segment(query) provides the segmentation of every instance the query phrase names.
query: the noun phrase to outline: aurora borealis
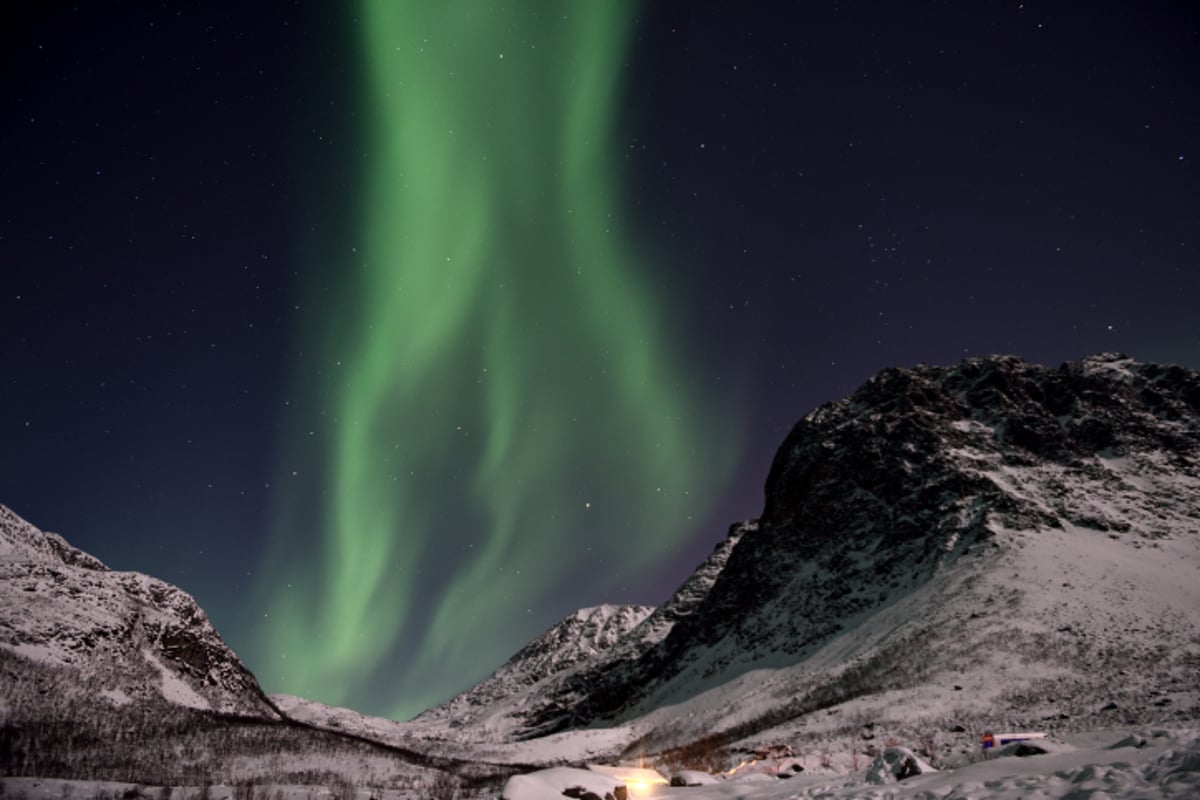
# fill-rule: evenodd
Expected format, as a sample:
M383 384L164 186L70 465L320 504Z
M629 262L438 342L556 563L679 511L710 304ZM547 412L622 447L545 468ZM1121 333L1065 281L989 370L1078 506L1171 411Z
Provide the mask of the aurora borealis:
M734 522L758 514L770 461L793 423L821 403L843 397L881 368L1007 352L1050 366L1103 351L1200 368L1199 182L1194 174L1200 130L1200 10L1186 4L948 4L644 2L203 2L168 0L153 4L26 4L9 10L0 31L5 114L0 135L0 503L119 569L149 573L190 591L268 692L289 692L379 715L408 716L485 676L547 626L584 605L663 602Z
M263 631L267 681L294 693L343 704L354 695L331 688L370 679L382 668L394 688L394 715L407 718L484 675L514 652L514 627L530 637L546 624L547 599L574 592L582 604L598 590L600 576L637 580L691 531L733 462L734 430L718 421L731 413L694 387L685 352L670 341L675 330L666 287L658 284L622 224L620 171L611 135L632 6L617 4L581 5L568 14L538 14L491 5L374 3L363 6L364 91L369 112L361 237L342 266L347 295L318 334L325 369L337 375L326 399L333 411L323 422L301 421L300 430L325 423L319 567L313 572L303 556L289 571L291 522L278 529L267 593L291 584L310 587L298 602L295 590L277 590Z

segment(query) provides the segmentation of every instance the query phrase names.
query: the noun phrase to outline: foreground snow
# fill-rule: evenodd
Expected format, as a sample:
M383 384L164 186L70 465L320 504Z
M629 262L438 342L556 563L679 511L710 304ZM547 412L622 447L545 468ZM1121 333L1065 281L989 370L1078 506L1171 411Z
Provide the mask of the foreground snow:
M928 771L898 782L875 764L860 772L839 776L803 775L784 780L756 773L701 787L639 786L630 797L683 798L690 800L798 800L802 798L886 800L931 800L935 798L985 800L1056 798L1200 798L1200 731L1190 730L1109 737L1094 735L1077 737L1074 742L1049 742L1044 755L1022 757L1002 754L991 759L941 771ZM504 793L505 800L555 800L586 771L559 769L512 778Z
M901 781L892 781L876 763L850 774L800 775L784 780L756 772L702 786L675 787L643 784L628 787L630 800L644 797L700 800L989 800L1070 798L1076 800L1111 798L1200 798L1200 729L1123 733L1113 732L1084 734L1045 742L1046 754L1026 757L1002 753L985 761L919 774ZM117 783L27 778L0 778L5 797L45 800L134 797L152 798L169 796L154 787ZM603 798L623 781L598 771L560 767L511 778L503 793L504 800L560 800L564 788L581 786ZM254 787L256 796L270 796L290 800L321 800L332 796L329 786L280 786L262 783ZM426 790L380 790L358 785L351 794L337 794L346 800L414 800L430 796ZM206 794L212 800L233 800L237 787L217 784L202 793L200 787L174 787L168 795L174 800L197 800Z

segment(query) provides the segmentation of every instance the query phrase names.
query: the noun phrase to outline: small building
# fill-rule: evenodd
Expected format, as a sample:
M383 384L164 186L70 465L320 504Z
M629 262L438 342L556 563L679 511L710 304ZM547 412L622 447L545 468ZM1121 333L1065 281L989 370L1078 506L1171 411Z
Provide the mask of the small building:
M1013 742L1046 738L1047 734L1043 732L1015 732L995 734L989 731L985 731L981 738L981 749L988 750L997 747L1002 747Z

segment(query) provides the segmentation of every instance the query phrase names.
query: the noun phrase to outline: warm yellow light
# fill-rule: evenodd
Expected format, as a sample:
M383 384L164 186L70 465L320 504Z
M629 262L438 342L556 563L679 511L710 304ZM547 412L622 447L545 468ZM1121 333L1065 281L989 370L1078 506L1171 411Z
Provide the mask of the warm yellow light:
M652 769L626 766L613 767L594 765L589 768L611 776L624 784L630 797L648 797L653 795L654 787L658 785L668 785L668 781L659 773Z
M626 785L630 792L635 795L650 795L652 784L648 781L641 780L627 781Z
M649 796L652 792L654 785L667 785L668 781L661 778L657 778L639 776L635 778L617 778L624 782L631 795Z
M726 775L732 775L742 768L750 764L754 763L759 759L755 758L751 758L742 761L741 763L726 772Z

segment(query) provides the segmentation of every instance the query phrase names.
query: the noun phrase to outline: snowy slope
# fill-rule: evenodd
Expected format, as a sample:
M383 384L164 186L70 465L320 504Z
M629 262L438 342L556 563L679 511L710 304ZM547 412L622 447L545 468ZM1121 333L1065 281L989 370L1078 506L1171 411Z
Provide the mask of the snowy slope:
M146 701L161 701L194 709L268 718L277 717L253 678L219 636L195 601L179 588L139 573L115 572L54 534L41 531L0 505L0 651L19 677L4 684L0 696L9 708L22 704L27 693L34 693L44 671L76 673L79 690L93 697L98 709Z
M814 775L804 773L786 780L752 774L695 786L641 788L629 792L627 796L697 800L931 800L1006 800L1026 798L1075 800L1121 798L1190 800L1200 795L1200 739L1196 730L1158 731L1135 734L1108 732L1048 744L1048 754L1025 757L1006 755L921 774L899 781L881 782L874 761L851 773ZM560 800L564 788L583 785L601 797L623 784L593 770L556 768L512 778L502 788L479 796L519 800ZM10 777L0 779L9 794L29 800L60 800L65 797L118 797L139 792L145 797L147 787L130 782L77 781ZM266 781L257 783L255 790L283 800L303 800L330 793L326 788ZM433 794L426 789L371 788L369 794L381 800L425 800ZM209 797L234 797L242 786L219 782L206 790ZM205 796L200 787L172 787L171 796L190 800ZM354 796L366 798L368 790L360 789Z

